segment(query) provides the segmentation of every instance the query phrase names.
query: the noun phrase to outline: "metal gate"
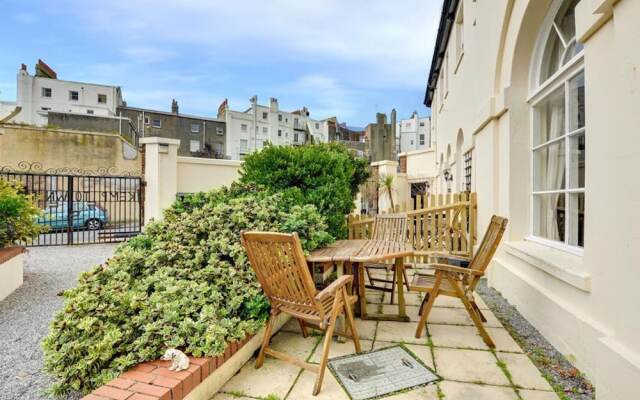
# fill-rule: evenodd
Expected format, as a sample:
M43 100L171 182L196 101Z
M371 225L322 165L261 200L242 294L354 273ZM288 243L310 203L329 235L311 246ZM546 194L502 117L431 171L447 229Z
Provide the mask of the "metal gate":
M140 233L144 221L143 210L144 200L143 182L140 177L122 176L58 175L11 172L0 172L0 178L7 180L20 182L24 193L32 195L37 206L42 210L42 215L37 220L38 224L48 227L48 231L24 244L30 246L46 246L116 242L125 240Z

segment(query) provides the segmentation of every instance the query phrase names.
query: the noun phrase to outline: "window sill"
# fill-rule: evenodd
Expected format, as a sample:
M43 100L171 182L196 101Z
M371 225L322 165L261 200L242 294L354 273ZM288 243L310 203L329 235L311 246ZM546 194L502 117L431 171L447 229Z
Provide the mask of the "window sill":
M585 292L591 292L591 274L583 271L583 258L579 256L542 244L534 242L530 240L514 241L504 243L504 248L507 253L526 262L531 265L564 282L576 288Z

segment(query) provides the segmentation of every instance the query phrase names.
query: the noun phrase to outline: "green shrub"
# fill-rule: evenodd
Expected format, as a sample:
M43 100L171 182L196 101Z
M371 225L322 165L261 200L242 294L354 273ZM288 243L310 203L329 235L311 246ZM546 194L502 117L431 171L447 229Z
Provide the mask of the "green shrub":
M188 197L167 211L163 220L147 226L145 233L120 246L113 257L107 263L82 274L76 287L66 291L64 308L55 316L43 344L45 355L45 370L57 379L51 390L54 395L62 395L72 390L89 391L115 377L128 368L142 361L157 359L167 347L176 347L194 356L214 356L223 353L226 343L238 340L260 329L268 316L269 306L256 280L239 239L242 230L272 230L284 232L298 231L306 251L328 244L332 240L323 218L312 205L291 205L281 194L269 194L250 186L233 185L233 187Z
M354 208L354 200L360 185L365 182L369 175L366 159L357 157L342 144L333 143L329 144L316 144L301 146L267 146L262 150L246 157L241 170L241 182L248 184L256 184L267 188L271 193L280 192L293 204L313 204L326 219L329 231L335 238L345 238L347 233L345 218Z
M36 217L41 214L41 210L35 206L31 195L26 195L21 193L22 188L20 184L16 182L11 182L0 179L0 248L9 245L32 238L42 232L46 231L46 227L36 224Z

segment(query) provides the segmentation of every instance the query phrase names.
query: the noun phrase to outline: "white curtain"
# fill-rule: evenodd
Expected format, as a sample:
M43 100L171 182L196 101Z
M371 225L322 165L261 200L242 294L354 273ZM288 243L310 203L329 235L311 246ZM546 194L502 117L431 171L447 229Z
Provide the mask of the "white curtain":
M547 147L547 159L541 158L542 163L546 162L546 175L545 180L547 189L555 190L561 187L565 172L565 163L564 159L565 145L563 141L559 141ZM542 235L553 240L560 240L560 233L558 227L557 213L558 199L565 194L553 194L551 195L542 196L542 211L545 214L540 218L544 221L543 226L546 231L541 232ZM550 104L547 117L549 122L548 126L549 132L548 138L554 138L563 135L564 123L564 102L556 103L555 102ZM539 167L544 168L544 164Z

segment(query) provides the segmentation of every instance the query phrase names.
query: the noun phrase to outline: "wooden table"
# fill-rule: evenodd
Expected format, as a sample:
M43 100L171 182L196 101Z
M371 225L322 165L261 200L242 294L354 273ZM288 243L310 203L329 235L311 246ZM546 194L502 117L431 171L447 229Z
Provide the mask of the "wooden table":
M340 240L324 248L318 249L310 253L307 257L307 261L311 263L332 263L338 266L338 277L344 273L344 266L348 266L346 273L352 272L354 276L354 285L357 289L358 299L358 305L356 309L362 319L375 320L385 320L409 322L409 318L406 314L404 291L404 257L411 256L415 253L413 247L407 243L376 240ZM389 264L389 268L395 265L396 271L396 284L398 292L398 314L368 314L366 304L364 269L364 263L373 263L382 262L394 259L394 264Z

